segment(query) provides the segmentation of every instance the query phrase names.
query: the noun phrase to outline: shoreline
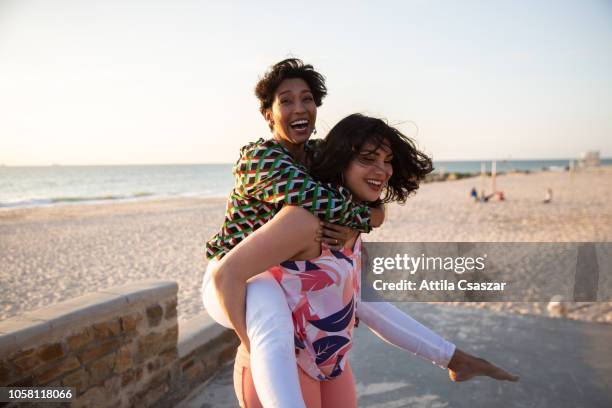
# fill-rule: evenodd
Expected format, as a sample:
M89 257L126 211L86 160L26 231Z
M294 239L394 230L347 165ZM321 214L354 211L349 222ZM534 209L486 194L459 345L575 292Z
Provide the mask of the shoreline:
M215 195L207 196L195 194L173 195L156 195L151 193L132 196L132 197L86 198L49 199L31 200L27 202L38 201L42 202L35 204L26 204L20 205L6 204L0 207L0 214L3 212L9 212L14 210L35 209L40 209L62 207L68 207L98 205L109 205L127 203L138 203L150 201L182 200L185 199L225 199L225 196L219 195Z
M137 213L149 210L161 210L175 207L179 208L192 206L201 203L217 203L226 201L226 197L154 197L156 198L129 200L118 200L98 202L94 201L69 204L61 204L45 206L10 208L0 208L0 226L5 222L19 221L26 220L39 221L46 220L45 217L58 217L58 219L75 219L81 217L129 213Z
M193 193L183 193L175 195L166 195L151 193L136 193L129 196L115 196L77 197L65 197L53 198L33 199L16 203L0 204L0 214L14 210L46 208L83 206L98 205L111 205L121 203L136 203L150 201L171 200L192 199L225 199L228 194L223 194L205 195ZM436 169L423 180L423 184L460 180L481 177L480 173L452 171L445 171L442 178ZM501 177L505 175L554 173L555 174L569 174L569 170L558 170L547 168L543 168L536 170L521 170L499 171L496 177ZM577 170L580 171L595 171L599 170L612 171L612 165L602 165L596 168ZM486 173L489 180L491 175L490 171ZM228 187L228 193L232 187Z
M179 319L184 320L202 311L200 295L200 282L207 263L204 259L204 244L217 230L223 221L226 198L210 198L180 197L123 202L13 209L0 212L0 282L0 320L37 308L111 286L142 279L172 279L179 283ZM506 200L475 203L469 199L469 189L481 180L472 178L438 183L426 183L403 205L389 205L388 218L383 227L367 235L366 241L393 242L551 242L612 241L612 167L577 172L572 178L568 173L544 172L525 174L508 174L497 177L498 188L505 192ZM612 323L612 302L600 302L593 304L572 304L566 316L580 320ZM522 305L517 301L491 304L468 303L461 306L484 308L492 311L548 315L545 304ZM554 192L552 204L541 204L546 187L552 187Z

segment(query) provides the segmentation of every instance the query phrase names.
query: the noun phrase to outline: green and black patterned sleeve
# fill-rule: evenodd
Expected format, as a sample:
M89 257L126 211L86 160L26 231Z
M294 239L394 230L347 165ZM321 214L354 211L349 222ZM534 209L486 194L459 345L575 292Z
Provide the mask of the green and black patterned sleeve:
M309 175L304 167L293 160L286 150L274 141L260 141L247 146L242 150L240 159L236 164L234 171L238 187L243 189L244 194L263 202L299 206L308 210L323 220L347 226L365 232L370 232L370 207L352 202L351 194L346 188L316 181Z

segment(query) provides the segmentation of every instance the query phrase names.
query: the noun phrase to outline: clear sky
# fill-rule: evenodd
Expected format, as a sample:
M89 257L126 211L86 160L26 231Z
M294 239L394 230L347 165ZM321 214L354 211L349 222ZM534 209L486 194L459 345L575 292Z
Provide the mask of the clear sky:
M329 93L318 113L319 137L345 115L356 112L382 116L397 124L436 160L527 158L572 158L589 149L600 150L603 156L612 156L612 2L603 0L477 1L352 1L348 2L186 1L0 0L0 163L11 165L234 162L239 146L269 134L253 93L254 84L269 65L288 56L298 56L326 75Z

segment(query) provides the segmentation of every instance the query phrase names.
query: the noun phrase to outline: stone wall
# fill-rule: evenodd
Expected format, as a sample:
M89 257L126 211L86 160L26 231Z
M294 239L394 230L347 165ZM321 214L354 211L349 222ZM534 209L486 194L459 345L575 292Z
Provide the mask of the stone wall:
M75 407L132 407L171 406L186 396L193 389L212 376L218 368L232 358L237 342L233 334L215 324L205 314L187 323L180 338L176 311L178 286L175 282L161 281L145 281L112 288L4 320L0 322L0 386L39 387L75 387L76 399L71 405Z

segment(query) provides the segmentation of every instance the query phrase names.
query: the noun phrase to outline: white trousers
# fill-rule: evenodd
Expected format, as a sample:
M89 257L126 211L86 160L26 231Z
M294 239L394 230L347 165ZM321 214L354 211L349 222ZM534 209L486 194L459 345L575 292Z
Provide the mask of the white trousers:
M250 364L254 385L260 401L265 408L274 407L305 408L300 386L295 355L293 319L284 292L278 283L269 272L264 272L249 280L247 284L246 305L246 318L247 332L250 342ZM204 275L202 290L204 306L211 317L218 323L228 328L233 328L221 307L215 288L211 281L211 271L219 261L211 260Z

